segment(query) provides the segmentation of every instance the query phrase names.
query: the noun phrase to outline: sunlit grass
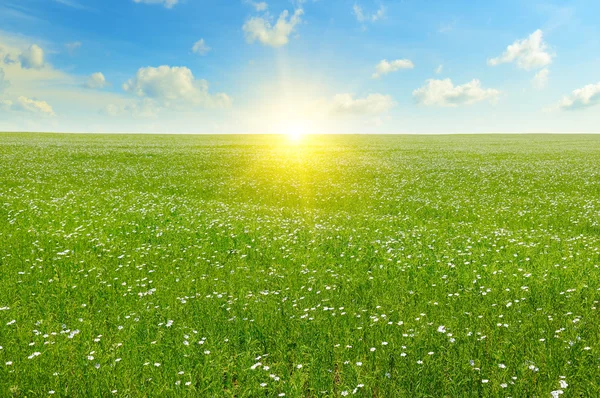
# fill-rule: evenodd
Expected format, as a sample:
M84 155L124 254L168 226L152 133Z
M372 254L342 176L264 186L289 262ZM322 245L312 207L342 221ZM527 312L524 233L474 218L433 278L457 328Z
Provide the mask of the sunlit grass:
M600 141L596 136L414 136L317 136L304 133L297 143L288 136L111 136L0 134L0 396L119 396L345 396L384 397L407 396L548 396L559 389L567 396L598 396L600 392L598 314L600 279Z

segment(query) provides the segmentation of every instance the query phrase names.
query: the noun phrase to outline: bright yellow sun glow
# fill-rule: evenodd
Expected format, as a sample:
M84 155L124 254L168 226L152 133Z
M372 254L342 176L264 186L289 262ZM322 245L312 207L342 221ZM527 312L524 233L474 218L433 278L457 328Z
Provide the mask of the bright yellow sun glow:
M305 134L306 133L299 128L293 128L286 132L287 137L290 141L296 143L300 142L303 138Z
M305 123L295 122L288 125L284 128L282 132L288 139L292 143L297 144L304 140L305 136L310 133Z

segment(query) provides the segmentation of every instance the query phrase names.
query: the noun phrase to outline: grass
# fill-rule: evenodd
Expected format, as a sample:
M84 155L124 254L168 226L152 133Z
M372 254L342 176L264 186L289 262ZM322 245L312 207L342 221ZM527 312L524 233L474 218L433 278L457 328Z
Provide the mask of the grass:
M323 396L402 397L559 396L600 396L600 269L600 136L316 136L295 145L275 136L143 136L0 134L0 396L71 396L310 397Z

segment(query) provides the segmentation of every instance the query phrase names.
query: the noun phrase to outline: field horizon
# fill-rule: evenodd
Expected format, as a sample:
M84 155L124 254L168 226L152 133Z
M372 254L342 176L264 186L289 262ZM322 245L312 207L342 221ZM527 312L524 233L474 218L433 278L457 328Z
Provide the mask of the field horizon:
M600 135L600 132L489 132L467 133L442 132L436 133L408 133L410 132L397 133L302 133L302 136L312 137L327 136L333 137L340 136L371 136L375 137L380 136L430 136L432 137L441 136L516 136L521 135L530 136L579 136ZM289 136L289 134L284 132L280 133L185 133L179 132L175 133L161 132L152 133L136 132L65 132L39 131L35 132L31 131L0 131L0 134L5 135L23 134L24 135L87 135L96 136L100 135L113 136L213 136L229 136L233 137L254 136L260 137L261 136Z

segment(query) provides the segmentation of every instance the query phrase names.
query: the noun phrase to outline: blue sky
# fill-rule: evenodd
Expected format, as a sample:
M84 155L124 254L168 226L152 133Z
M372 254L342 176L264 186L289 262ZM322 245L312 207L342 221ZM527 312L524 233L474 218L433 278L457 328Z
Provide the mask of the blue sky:
M292 131L320 133L473 133L496 132L599 132L600 119L600 31L597 20L600 4L590 0L545 2L508 0L477 2L470 1L276 0L271 1L229 0L0 0L0 131L229 133L284 133Z

